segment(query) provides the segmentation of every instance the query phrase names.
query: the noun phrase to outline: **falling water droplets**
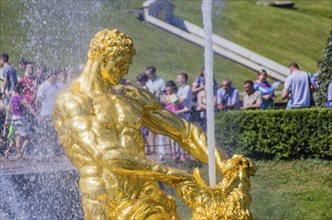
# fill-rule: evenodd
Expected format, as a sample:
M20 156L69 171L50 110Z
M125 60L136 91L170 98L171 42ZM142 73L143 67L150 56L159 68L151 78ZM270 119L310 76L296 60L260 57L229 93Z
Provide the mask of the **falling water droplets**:
M87 53L87 46L94 33L102 29L107 28L103 12L104 11L111 13L112 2L106 4L103 0L90 1L86 0L76 1L70 1L60 0L55 2L47 0L32 0L30 1L23 1L19 4L15 4L16 1L8 1L11 7L16 8L20 15L17 21L25 34L21 34L26 38L19 42L15 42L15 47L21 52L21 56L27 57L31 60L37 63L44 63L51 64L57 68L71 66L75 63L82 63L86 57L83 55ZM75 55L68 58L63 55L70 54ZM43 55L37 57L38 52ZM60 57L64 57L62 59L55 59ZM102 10L107 7L108 10Z
M90 41L94 34L102 29L112 27L109 25L117 19L116 14L110 19L106 20L105 13L111 13L111 8L113 3L106 3L102 0L96 0L92 1L88 0L59 0L55 1L45 0L32 0L12 1L8 0L9 7L13 8L18 14L18 19L12 24L8 24L19 28L18 37L9 41L20 52L19 56L22 56L38 64L45 64L49 67L54 68L58 68L67 67L84 63ZM45 155L38 152L41 147L37 145L32 147L37 153L34 159L20 161L16 166L20 168L20 172L3 174L0 169L0 219L78 219L82 219L83 215L80 204L80 197L77 184L78 172L71 167L69 162L61 161L53 164L40 162L45 159ZM44 140L44 147L49 145L50 140Z

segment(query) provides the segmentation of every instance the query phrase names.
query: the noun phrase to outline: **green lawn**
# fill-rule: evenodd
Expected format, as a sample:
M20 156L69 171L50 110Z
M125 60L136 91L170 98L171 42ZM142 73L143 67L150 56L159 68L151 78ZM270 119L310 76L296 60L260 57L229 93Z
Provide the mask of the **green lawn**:
M15 66L20 56L28 57L38 63L44 63L55 68L71 66L77 66L86 61L86 56L90 40L97 31L106 28L117 28L125 32L133 38L137 52L130 70L129 79L133 80L138 73L143 72L148 65L156 65L159 75L166 80L173 79L181 71L188 72L191 83L198 74L203 63L203 50L187 42L138 20L132 13L128 13L128 9L141 9L143 0L121 0L109 1L101 0L99 4L88 0L74 1L58 0L55 8L53 2L40 0L33 4L32 1L8 0L0 0L0 6L1 11L0 16L1 31L0 36L0 51L9 53ZM223 36L245 47L283 64L288 65L290 61L295 60L306 70L314 73L316 61L322 58L323 51L328 33L331 28L331 3L327 1L294 1L297 8L293 10L270 7L257 6L256 1L250 0L245 1L231 0L221 4L215 1L213 14L214 32ZM226 77L232 79L235 86L242 91L242 83L248 79L255 80L255 74L251 71L219 56L215 56L214 67L215 77L219 82ZM195 0L190 1L174 0L176 15L197 24L201 24L201 1Z
M315 160L298 160L294 161L256 161L257 169L256 175L251 178L251 188L252 202L251 209L254 219L259 220L274 219L278 220L280 219L291 220L295 219L304 220L320 220L329 219L332 215L332 165L331 161ZM177 196L178 212L182 219L190 219L191 215L191 211ZM187 170L192 173L192 169L182 165L177 165L178 168ZM174 191L166 186L166 191L174 196ZM202 169L203 176L207 174L207 169L204 165ZM170 166L175 166L172 162Z
M316 69L316 62L322 58L328 34L331 29L332 17L332 1L320 0L298 0L292 1L296 4L294 9L283 9L274 7L260 6L256 4L257 0L228 0L222 4L215 0L213 18L214 32L247 48L255 52L281 63L286 66L293 60L297 61L302 68L313 73ZM201 1L187 1L175 0L176 10L176 15L198 24L202 25L200 13Z
M303 161L279 162L261 162L257 163L258 167L257 175L252 180L252 192L253 200L252 211L256 219L306 219L310 220L317 219L329 219L332 215L332 181L331 176L332 174L331 161L309 160L301 160Z

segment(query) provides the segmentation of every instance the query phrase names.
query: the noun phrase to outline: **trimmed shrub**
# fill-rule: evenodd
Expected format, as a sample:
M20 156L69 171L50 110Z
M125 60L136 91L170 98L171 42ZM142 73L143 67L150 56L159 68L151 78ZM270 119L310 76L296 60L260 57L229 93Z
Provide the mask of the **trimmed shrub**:
M285 159L308 158L315 158L332 159L332 109L314 108L309 109L279 110L269 110L239 111L221 112L216 115L215 125L216 129L216 142L225 150L231 154L243 154L256 159Z

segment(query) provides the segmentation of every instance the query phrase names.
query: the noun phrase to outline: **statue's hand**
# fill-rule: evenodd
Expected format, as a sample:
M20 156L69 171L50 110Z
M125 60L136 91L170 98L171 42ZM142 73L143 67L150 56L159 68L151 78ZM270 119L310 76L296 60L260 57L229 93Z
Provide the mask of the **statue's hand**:
M241 155L233 155L233 157L225 162L218 170L222 172L221 173L224 178L228 176L230 174L237 174L241 171L239 170L243 170L247 169L249 175L254 176L255 173L257 168L253 160L249 158L247 158Z
M193 172L193 175L199 186L204 187L208 187L204 179L201 177L199 168L195 168Z

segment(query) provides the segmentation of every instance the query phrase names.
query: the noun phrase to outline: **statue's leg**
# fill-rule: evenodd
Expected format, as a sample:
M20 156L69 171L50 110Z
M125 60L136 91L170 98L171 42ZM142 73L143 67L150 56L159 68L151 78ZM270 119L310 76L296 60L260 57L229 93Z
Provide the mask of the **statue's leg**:
M109 219L109 215L107 207L107 198L105 190L104 182L100 175L100 169L95 166L87 166L80 169L80 178L79 185L82 195L82 203L84 212L84 216L85 220L90 219L96 220L101 219Z
M125 201L116 203L111 203L113 217L116 219L131 219L160 220L178 220L179 218L176 211L175 201L169 201L168 202L169 198L160 198L159 197L160 201L156 201L152 198L143 198L139 199L129 200ZM171 204L166 204L164 203L174 203L173 207L168 206Z

